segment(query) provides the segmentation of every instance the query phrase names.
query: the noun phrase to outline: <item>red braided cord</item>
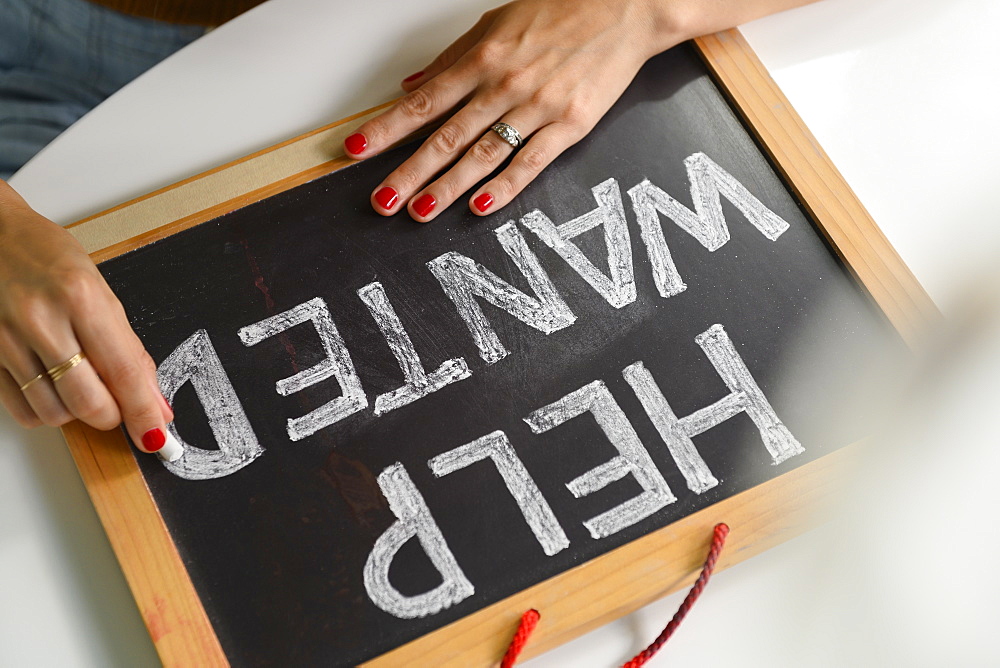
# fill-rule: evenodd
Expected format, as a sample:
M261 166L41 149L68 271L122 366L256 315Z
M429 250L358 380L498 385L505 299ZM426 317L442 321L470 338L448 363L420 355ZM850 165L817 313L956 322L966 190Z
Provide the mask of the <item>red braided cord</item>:
M512 668L516 660L537 624L541 614L536 610L530 609L522 615L519 625L503 658L501 664L501 668Z
M668 640L683 620L704 589L713 571L729 531L729 527L723 523L715 525L713 537L707 557L701 573L670 622L656 639L645 649L624 665L623 668L638 668L646 663Z
M643 665L658 652L671 636L686 616L704 589L713 572L729 531L729 527L722 522L714 527L713 538L701 573L675 614L663 631L649 646L624 665L622 668L638 668ZM517 658L538 622L540 615L537 610L531 609L523 614L518 628L501 662L501 668L512 668Z

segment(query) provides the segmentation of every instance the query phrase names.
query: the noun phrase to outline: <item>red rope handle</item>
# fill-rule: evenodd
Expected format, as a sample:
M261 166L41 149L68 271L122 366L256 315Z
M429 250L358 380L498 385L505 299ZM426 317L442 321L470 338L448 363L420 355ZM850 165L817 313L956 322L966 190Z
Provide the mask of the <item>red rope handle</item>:
M537 624L541 614L536 609L530 609L522 615L519 625L503 658L501 664L501 668L512 668L516 660Z
M675 614L660 635L645 649L625 664L621 668L638 668L643 665L658 652L669 639L688 613L701 594L710 578L729 532L728 524L720 523L714 527L713 538L701 573ZM524 613L501 663L501 668L512 668L517 658L541 617L537 610L531 609Z
M701 594L710 578L729 532L729 526L723 523L719 523L714 528L713 537L705 563L699 576L671 620L657 638L645 649L624 665L623 668L637 668L645 664L669 639L688 613Z

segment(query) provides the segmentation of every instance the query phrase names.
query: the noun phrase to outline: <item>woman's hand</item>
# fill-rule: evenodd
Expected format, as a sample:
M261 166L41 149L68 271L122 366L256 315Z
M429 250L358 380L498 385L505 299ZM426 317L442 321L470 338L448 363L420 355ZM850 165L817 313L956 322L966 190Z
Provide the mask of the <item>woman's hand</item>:
M516 149L490 128L499 121L514 127L525 140L509 164L470 196L469 205L473 213L484 216L506 205L560 154L587 134L619 97L648 58L681 41L686 33L668 9L683 3L658 0L518 0L488 12L422 72L407 78L402 85L409 93L390 109L362 125L344 144L350 156L367 159L425 125L446 118L415 153L381 183L371 195L375 211L390 216L405 206L416 221L428 222L501 165Z
M159 450L166 437L165 426L174 416L159 390L154 364L129 326L124 310L82 247L67 231L33 211L6 183L0 180L0 402L25 428L41 425L59 426L76 419L106 431L124 422L133 441L145 451ZM68 360L82 350L86 358L54 382L44 372Z

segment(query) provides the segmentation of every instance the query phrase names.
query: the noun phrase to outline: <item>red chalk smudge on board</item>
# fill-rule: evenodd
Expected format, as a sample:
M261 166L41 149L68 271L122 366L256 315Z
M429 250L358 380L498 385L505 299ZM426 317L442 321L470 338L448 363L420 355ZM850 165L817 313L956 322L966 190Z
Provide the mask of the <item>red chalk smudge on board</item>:
M154 602L155 610L145 609L143 616L145 619L149 633L153 642L156 643L167 634L171 632L172 628L167 621L167 602L162 596L154 596Z
M254 255L251 250L247 239L241 239L240 243L244 250L248 265L252 275L254 284L264 297L265 311L269 316L276 313L276 305ZM297 360L297 351L285 332L279 334L279 339L287 354L293 371L297 373L300 369Z

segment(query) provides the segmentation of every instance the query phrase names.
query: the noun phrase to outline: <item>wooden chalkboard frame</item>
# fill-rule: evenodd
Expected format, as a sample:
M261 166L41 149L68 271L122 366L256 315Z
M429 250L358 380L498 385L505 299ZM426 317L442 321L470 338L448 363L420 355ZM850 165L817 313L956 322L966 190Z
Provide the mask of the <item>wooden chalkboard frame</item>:
M695 576L716 522L725 521L734 529L718 567L725 568L800 533L815 522L815 509L830 495L855 446L837 451L732 497L478 611L366 663L371 666L420 665L454 666L489 665L498 661L524 610L534 607L544 615L523 656L534 656L689 584ZM776 86L741 34L735 29L695 39L695 45L723 93L848 270L909 345L916 346L927 323L937 317L936 308ZM228 661L121 431L101 432L76 422L62 428L67 442L125 574L158 653L165 665L228 666ZM340 149L345 135L364 120L389 105L383 105L141 197L68 227L98 263L352 164Z

